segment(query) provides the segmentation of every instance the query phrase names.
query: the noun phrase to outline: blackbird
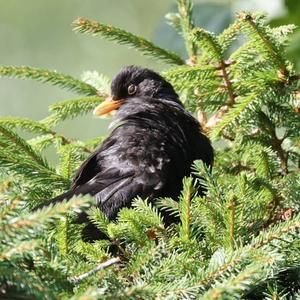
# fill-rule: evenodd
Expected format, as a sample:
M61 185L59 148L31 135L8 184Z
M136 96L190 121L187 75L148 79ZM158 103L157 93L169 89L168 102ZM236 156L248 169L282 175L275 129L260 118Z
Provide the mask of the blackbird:
M77 171L70 190L63 194L42 204L42 206L53 204L80 194L90 194L95 199L95 203L110 220L115 219L121 208L130 207L133 199L138 196L145 199L153 200L159 197L171 197L175 199L179 196L182 186L183 177L190 175L192 161L200 159L207 165L211 167L213 160L213 151L210 141L201 131L200 125L196 119L185 110L171 84L158 74L150 69L133 66L129 66L122 69L113 80L111 86L111 96L95 108L94 115L101 116L117 110L112 125L113 129L110 135L95 152L90 155Z

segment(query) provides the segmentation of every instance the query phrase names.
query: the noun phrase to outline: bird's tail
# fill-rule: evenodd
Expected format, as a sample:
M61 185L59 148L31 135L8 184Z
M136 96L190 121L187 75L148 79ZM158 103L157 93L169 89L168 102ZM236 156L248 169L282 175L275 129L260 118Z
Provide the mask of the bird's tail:
M86 212L80 212L80 213L76 215L75 219L73 220L74 224L81 224L86 223L87 225L83 228L82 235L84 241L91 242L101 239L107 239L107 237L105 233L99 231L99 230L94 224L90 223L87 215ZM76 195L76 193L72 190L70 190L56 197L49 200L44 201L44 202L33 209L33 211L52 205L54 205L63 201L71 199L72 197Z
M72 198L75 194L73 190L71 190L64 193L49 200L47 200L37 206L33 209L34 211L42 208L45 207L59 203L65 200L68 200Z

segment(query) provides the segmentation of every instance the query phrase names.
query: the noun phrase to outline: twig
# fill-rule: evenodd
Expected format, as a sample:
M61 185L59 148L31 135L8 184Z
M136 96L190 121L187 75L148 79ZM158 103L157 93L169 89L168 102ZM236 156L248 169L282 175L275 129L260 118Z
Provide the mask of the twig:
M50 134L54 137L60 138L61 140L63 145L69 144L73 144L74 141L71 140L64 136L53 130L50 130ZM93 151L85 146L80 146L80 148L84 151L88 153L92 153Z
M209 131L219 123L224 115L224 114L228 112L231 107L235 104L235 100L236 96L234 93L231 81L230 80L226 68L232 64L236 62L234 61L228 61L220 60L220 65L216 68L221 71L219 76L223 77L224 83L224 88L226 88L228 94L228 98L229 98L226 104L221 107L218 112L209 118L204 127L205 131Z
M220 63L220 69L221 73L220 76L223 77L224 81L224 86L227 90L229 98L229 100L227 104L228 106L232 106L235 102L235 96L233 91L232 84L229 78L228 73L226 69L230 65L235 63L235 61L227 61L221 60Z
M283 203L283 199L280 195L276 194L273 199L271 203L270 203L268 208L270 208L269 213L268 219L266 221L263 225L263 227L264 229L269 227L270 225L279 221L278 218L278 213L276 213L277 209L282 201Z
M102 263L95 268L87 272L80 275L69 278L69 282L70 281L76 284L101 270L102 270L112 265L120 262L120 258L118 257L110 259L107 261Z
M128 253L126 251L121 245L118 239L114 239L111 241L112 245L115 245L118 249L119 250L122 257L123 258L127 260L129 260L129 256L130 257Z
M284 139L279 139L276 134L275 126L270 119L265 113L261 111L260 114L261 117L264 125L266 125L271 136L271 146L273 150L277 153L280 163L281 173L283 175L287 175L288 171L288 154L283 150L282 145Z
M288 167L287 163L288 159L288 155L286 154L285 153L282 147L282 140L278 139L276 135L273 136L272 147L274 151L276 151L277 154L280 161L281 174L283 175L287 175L288 171Z
M235 213L236 201L236 197L233 197L233 198L230 203L228 207L230 211L229 213L230 215L229 234L230 238L230 243L232 250L234 247L234 242L235 220Z

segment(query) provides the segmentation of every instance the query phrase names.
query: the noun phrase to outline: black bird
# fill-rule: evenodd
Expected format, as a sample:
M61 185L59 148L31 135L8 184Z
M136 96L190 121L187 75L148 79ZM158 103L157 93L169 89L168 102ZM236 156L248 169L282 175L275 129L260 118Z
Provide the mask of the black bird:
M121 208L131 206L132 199L138 196L152 200L158 197L171 197L175 199L179 195L182 188L182 179L191 173L191 165L194 160L200 159L209 166L213 163L213 150L209 140L201 131L198 121L185 110L171 84L158 74L151 70L134 66L129 66L121 70L114 79L111 86L111 97L95 108L94 114L99 116L107 114L113 110L117 110L113 123L114 128L110 135L95 152L91 154L78 170L69 191L53 199L46 201L43 206L69 199L74 195L89 194L93 196L96 204L109 219L114 219Z

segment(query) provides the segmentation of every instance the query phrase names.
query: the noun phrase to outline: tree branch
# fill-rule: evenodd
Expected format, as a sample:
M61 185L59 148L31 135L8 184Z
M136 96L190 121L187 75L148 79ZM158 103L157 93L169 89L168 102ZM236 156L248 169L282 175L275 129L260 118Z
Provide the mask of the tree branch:
M279 52L275 47L273 43L268 37L259 25L252 16L251 14L245 13L243 12L238 15L239 19L244 22L250 26L251 30L256 33L256 34L263 42L265 46L274 59L274 60L280 71L283 76L285 77L289 75L289 73L286 67L285 60L280 56Z
M261 111L260 114L263 124L266 126L271 137L271 146L273 150L277 153L280 163L281 173L283 175L287 175L288 171L288 154L284 151L282 147L282 143L284 139L279 139L276 134L275 126L270 119L265 113Z
M122 29L115 27L111 25L106 25L95 21L91 21L87 19L83 18L79 18L73 22L74 30L78 32L91 34L95 36L102 36L108 40L115 41L120 44L125 44L131 46L147 56L155 57L156 59L160 59L168 63L172 64L181 65L185 64L184 60L179 56L177 54L162 48L143 38L135 35Z
M220 122L224 114L228 112L231 107L235 104L235 99L236 97L233 90L232 84L229 78L229 75L226 69L229 66L234 63L236 62L232 61L228 61L220 60L220 65L216 68L220 70L220 72L219 76L223 78L224 82L223 88L224 87L227 91L228 95L228 100L226 104L221 107L217 113L210 117L206 124L204 126L205 131L209 131Z
M110 259L109 260L98 265L98 266L91 270L87 272L80 275L69 278L69 282L70 281L76 284L87 278L96 273L112 265L120 262L120 258L118 257Z

